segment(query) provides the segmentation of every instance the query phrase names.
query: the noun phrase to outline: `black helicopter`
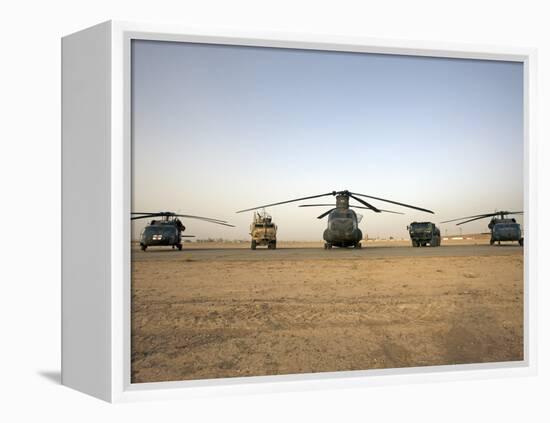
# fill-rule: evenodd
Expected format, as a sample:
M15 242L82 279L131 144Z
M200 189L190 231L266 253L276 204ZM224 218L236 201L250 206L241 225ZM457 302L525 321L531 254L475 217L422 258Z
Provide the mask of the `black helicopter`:
M150 246L172 246L172 249L182 250L182 238L189 237L194 237L194 235L182 235L186 228L183 224L179 217L196 219L225 226L235 227L222 220L193 215L177 214L173 212L159 212L155 213L137 212L132 212L131 220L161 217L160 218L151 220L141 233L140 240L140 247L144 252Z
M368 209L377 213L383 212L398 213L387 210L380 209L368 203L359 197L369 198L394 204L434 214L433 211L418 207L377 197L351 192L347 190L341 191L333 191L328 193L310 196L274 203L237 211L239 213L277 205L329 196L336 196L336 205L315 204L301 205L300 207L332 206L334 207L318 216L318 220L328 216L328 221L327 228L322 235L325 242L324 248L329 249L334 246L339 247L348 247L361 248L362 233L358 226L359 221L356 213L350 208L359 208ZM349 204L349 198L353 198L364 206L355 206Z
M513 212L507 211L498 211L496 212L483 214L454 219L442 222L440 223L446 223L459 221L463 221L456 224L457 226L480 219L491 218L488 227L491 231L490 245L494 245L497 241L500 246L501 241L517 241L521 247L523 244L523 240L521 228L519 223L517 223L515 218L508 218L504 216L523 214L523 211L517 211Z

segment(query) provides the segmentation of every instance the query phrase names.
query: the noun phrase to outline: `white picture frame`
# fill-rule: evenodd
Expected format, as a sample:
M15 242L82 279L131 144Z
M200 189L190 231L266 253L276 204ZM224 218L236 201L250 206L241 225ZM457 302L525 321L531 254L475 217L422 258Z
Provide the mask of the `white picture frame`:
M533 375L537 368L536 345L536 304L537 265L535 250L537 231L536 142L534 138L536 50L521 48L450 44L444 43L263 32L245 33L231 31L109 21L65 37L62 41L62 364L62 384L110 402L241 393L325 389L348 387ZM445 366L221 379L130 384L130 199L131 166L130 134L130 41L139 39L357 52L523 62L524 68L524 193L525 215L524 320L524 358L522 362L452 365ZM82 222L94 229L86 232L85 243L82 237Z

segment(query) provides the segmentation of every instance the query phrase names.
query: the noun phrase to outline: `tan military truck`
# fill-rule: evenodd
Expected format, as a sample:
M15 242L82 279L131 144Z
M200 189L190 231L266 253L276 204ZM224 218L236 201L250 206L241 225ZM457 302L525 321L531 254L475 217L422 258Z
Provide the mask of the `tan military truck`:
M253 221L250 226L250 234L252 238L251 243L251 249L255 250L257 246L266 246L270 249L276 249L276 241L277 225L272 221L272 217L264 211L260 212L255 212L254 215Z

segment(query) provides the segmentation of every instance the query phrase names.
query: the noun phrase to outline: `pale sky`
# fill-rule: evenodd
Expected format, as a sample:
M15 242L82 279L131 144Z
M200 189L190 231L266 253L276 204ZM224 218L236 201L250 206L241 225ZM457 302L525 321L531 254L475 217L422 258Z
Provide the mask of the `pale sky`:
M145 41L132 41L133 158L133 211L176 211L228 220L238 227L228 228L193 220L184 221L188 233L203 238L247 239L252 213L234 214L237 210L288 199L344 189L433 209L437 214L433 215L373 200L374 206L406 213L402 215L378 214L363 209L360 229L371 237L407 237L406 225L414 220L435 222L498 210L523 210L523 72L522 63L333 52ZM328 208L297 208L298 204L335 202L333 196L268 208L279 228L279 240L321 240L327 221L315 218ZM463 225L463 233L487 231L488 219ZM438 225L444 233L459 233L453 224ZM134 237L144 225L145 220L135 225Z

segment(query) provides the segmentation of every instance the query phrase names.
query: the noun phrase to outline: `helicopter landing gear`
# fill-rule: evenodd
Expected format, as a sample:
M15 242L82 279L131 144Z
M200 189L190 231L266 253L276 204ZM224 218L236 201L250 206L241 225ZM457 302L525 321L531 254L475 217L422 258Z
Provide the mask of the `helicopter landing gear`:
M361 243L359 242L355 244L354 247L356 249L361 249L362 247Z
M142 251L146 251L147 247L148 246L144 244L140 244L140 247Z
M524 238L520 238L518 242L520 246L523 246L524 242Z
M324 249L330 249L332 248L332 244L328 243L325 243L324 245Z

